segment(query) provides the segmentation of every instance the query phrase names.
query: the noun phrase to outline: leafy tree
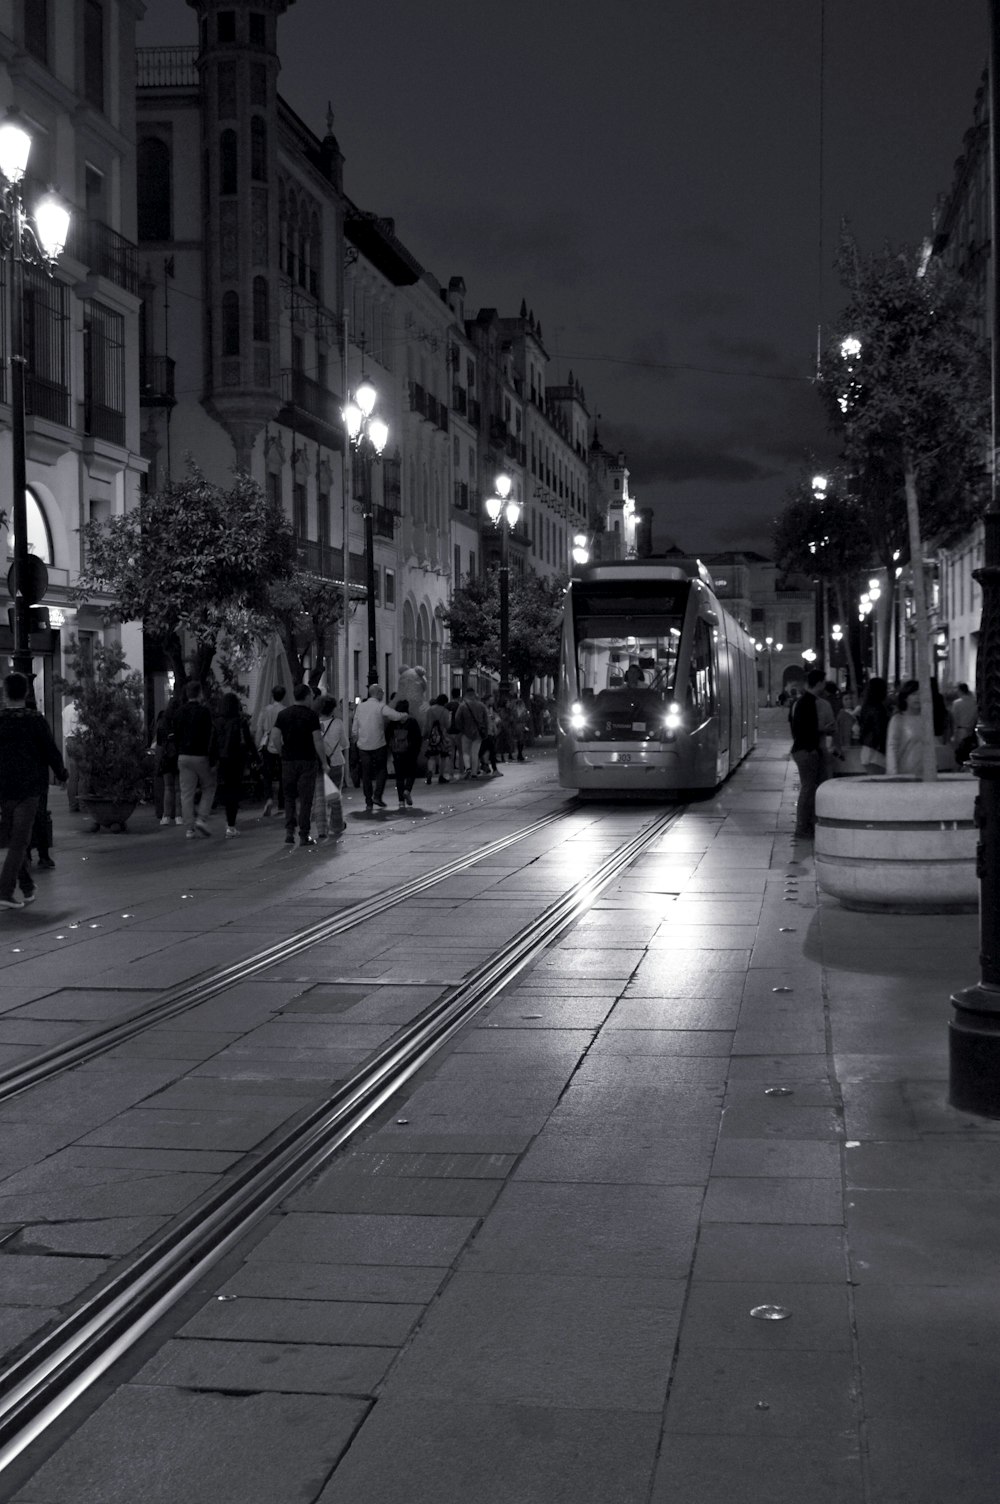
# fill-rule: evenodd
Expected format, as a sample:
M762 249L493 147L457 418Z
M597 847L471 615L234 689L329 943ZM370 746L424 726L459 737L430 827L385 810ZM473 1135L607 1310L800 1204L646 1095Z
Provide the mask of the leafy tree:
M75 705L76 723L72 736L72 754L80 769L81 791L118 802L138 801L143 791L147 740L143 715L143 678L139 672L130 672L121 645L94 643L92 664L84 662L78 640L71 637L66 659L72 678L56 677L57 689Z
M848 298L839 319L835 339L822 364L819 387L862 499L868 486L880 487L893 506L905 497L908 549L912 570L924 751L923 778L936 777L930 680L930 660L923 535L947 539L966 529L979 511L988 421L989 381L987 354L971 323L970 289L941 261L911 249L884 249L880 254L862 258L854 239L845 233L837 263Z
M303 571L296 571L287 577L271 582L268 591L268 608L285 649L296 682L307 679L303 661L312 647L313 666L307 678L315 689L332 657L331 633L343 617L343 588L341 584Z
M538 676L554 674L558 668L562 620L563 584L550 582L530 572L521 577L512 572L509 581L509 631L508 644L510 669L522 685L522 695L527 701L532 680ZM495 672L500 666L499 620L500 616L499 569L493 568L484 576L472 578L454 591L449 608L442 614L454 647L464 650L470 660Z
M186 638L194 644L194 677L205 682L209 678L212 660L223 640L230 656L243 657L267 629L269 585L289 575L291 564L291 527L248 474L237 472L229 489L212 484L191 464L187 477L141 499L137 508L123 516L83 528L86 561L75 596L85 600L98 591L111 597L105 608L109 620L141 622L147 636L164 650L179 685L187 679Z
M840 621L848 622L849 591L855 575L866 566L873 552L873 546L860 500L844 491L841 477L834 477L825 496L816 497L809 482L804 478L790 491L784 507L774 524L773 543L776 560L782 571L809 575L824 582L833 590ZM857 691L857 674L848 634L844 637L848 650L848 669L851 689Z

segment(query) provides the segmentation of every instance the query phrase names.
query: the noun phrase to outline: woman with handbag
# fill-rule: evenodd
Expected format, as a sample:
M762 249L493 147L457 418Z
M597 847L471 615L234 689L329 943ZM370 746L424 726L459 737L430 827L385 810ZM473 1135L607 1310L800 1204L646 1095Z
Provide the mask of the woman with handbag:
M326 759L321 778L317 779L312 815L317 831L317 839L322 840L330 836L339 837L346 829L343 812L342 793L346 768L345 758L348 748L347 732L342 718L337 715L337 701L333 696L324 695L319 704L320 731Z

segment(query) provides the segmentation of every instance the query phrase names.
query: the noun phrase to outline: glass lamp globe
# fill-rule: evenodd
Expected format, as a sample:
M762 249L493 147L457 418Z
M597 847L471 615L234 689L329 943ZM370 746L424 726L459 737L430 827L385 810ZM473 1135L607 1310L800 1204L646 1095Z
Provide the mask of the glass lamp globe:
M52 261L58 258L65 246L68 237L70 225L70 212L54 195L46 195L35 208L34 215L35 226L42 249L47 258Z
M495 483L495 491L502 500L506 500L510 493L512 486L512 481L510 476L503 471L496 476Z
M377 454L382 454L388 440L389 432L387 423L379 418L369 419L367 430L368 436Z
M369 381L363 381L354 394L354 399L366 419L370 416L374 408L378 396L374 387Z
M8 116L0 127L0 172L7 181L13 184L20 182L26 170L31 147L31 136L17 120Z

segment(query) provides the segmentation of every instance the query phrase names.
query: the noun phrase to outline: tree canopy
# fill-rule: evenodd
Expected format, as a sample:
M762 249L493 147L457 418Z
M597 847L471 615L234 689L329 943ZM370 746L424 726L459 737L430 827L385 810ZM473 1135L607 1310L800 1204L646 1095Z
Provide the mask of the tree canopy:
M291 527L248 474L238 473L228 489L209 482L193 464L184 480L169 482L161 491L143 497L135 510L102 523L91 523L82 530L86 562L75 595L81 600L100 592L110 598L104 608L112 621L141 621L146 634L165 651L179 683L188 678L184 636L195 642L194 676L204 680L222 638L236 651L265 636L269 626L269 588L291 572Z
M295 571L288 576L271 582L268 589L268 609L278 631L296 682L308 679L313 687L317 686L332 656L331 634L343 617L343 588L340 583L302 571ZM307 676L304 659L312 648L312 665Z
M509 587L509 661L511 672L520 681L525 697L534 678L554 674L558 668L562 621L563 583L552 583L530 572L520 577L511 572ZM471 661L487 669L498 670L500 665L499 619L499 570L493 567L485 576L471 579L455 590L443 618L449 630L453 647L463 650Z

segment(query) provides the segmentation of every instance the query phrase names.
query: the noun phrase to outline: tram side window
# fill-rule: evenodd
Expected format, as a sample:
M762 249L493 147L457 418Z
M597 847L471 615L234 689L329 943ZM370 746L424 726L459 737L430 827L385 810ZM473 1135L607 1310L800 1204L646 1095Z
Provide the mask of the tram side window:
M695 634L690 662L687 699L689 707L695 711L700 721L712 715L715 710L715 688L712 661L712 646L709 626L704 620L697 620Z

